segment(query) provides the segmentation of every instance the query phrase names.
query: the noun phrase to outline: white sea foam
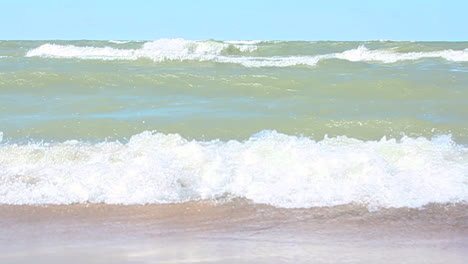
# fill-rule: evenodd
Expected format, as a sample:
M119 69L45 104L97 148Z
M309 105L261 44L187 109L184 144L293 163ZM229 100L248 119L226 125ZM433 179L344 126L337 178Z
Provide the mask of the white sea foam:
M287 67L299 65L315 66L319 61L325 59L330 58L330 55L319 55L315 56L297 56L281 57L277 56L273 57L237 57L219 56L212 59L214 61L222 63L233 63L242 65L246 67Z
M110 43L117 44L125 44L131 42L129 41L115 40L109 40Z
M418 52L400 53L389 50L370 50L362 45L357 48L338 53L334 53L311 56L291 56L283 57L279 56L271 57L247 57L249 56L237 57L219 56L212 59L217 62L232 63L236 63L248 67L286 67L299 65L314 66L320 61L328 59L340 59L355 62L369 62L392 63L403 61L409 61L427 58L441 58L450 61L461 62L468 61L468 49L455 51L453 50L447 50L428 52Z
M232 44L249 45L253 45L262 43L264 41L258 40L227 40L229 41L224 41L224 43Z
M394 63L400 61L416 60L424 58L442 58L451 61L468 61L468 49L455 51L453 50L447 50L428 52L416 52L402 53L394 52L390 50L370 50L362 45L357 48L340 53L336 53L334 56L335 58L342 59L355 62L358 61L367 61L365 62L376 61L386 63Z
M144 43L141 49L119 49L108 47L82 47L70 45L45 44L38 47L27 52L26 57L33 57L68 58L91 59L114 60L135 60L141 58L147 58L154 61L175 60L209 60L213 59L227 49L232 48L239 50L241 52L250 52L255 51L257 47L254 45L235 45L212 41L193 41L181 39L161 39Z
M129 49L117 49L109 47L81 47L70 45L44 44L34 49L27 52L26 57L33 57L38 56L38 57L61 58L69 58L92 59L99 59L106 60L123 59L134 60L139 58L135 56L135 50Z
M391 50L370 50L362 45L357 48L338 53L333 53L310 56L278 56L268 57L250 56L249 54L258 49L258 41L226 41L222 42L212 41L193 41L181 39L160 39L158 40L144 43L140 49L120 49L108 47L82 47L70 45L45 44L27 52L26 57L72 58L108 60L136 60L142 58L150 59L156 62L160 62L168 60L184 61L188 60L211 61L222 63L233 63L242 65L246 67L286 67L299 65L314 66L321 60L332 59L340 59L355 62L366 62L393 63L401 61L409 61L427 58L441 58L450 61L461 62L468 61L468 49L460 50L446 50L427 52L412 52L402 53ZM225 53L230 49L236 49L244 55L229 55Z
M189 141L176 134L165 134L146 132L133 136L128 143L108 142L94 144L77 141L49 144L44 143L21 145L0 143L0 204L59 204L84 203L134 204L178 202L201 199L214 199L228 195L250 199L256 203L265 203L280 207L304 207L329 206L353 203L366 205L370 208L403 207L419 207L429 203L464 203L468 201L468 148L454 143L449 136L440 136L429 140L422 138L404 138L400 141L383 139L379 141L362 141L346 137L328 138L318 141L303 137L290 136L271 131L263 131L244 141Z
M376 42L395 42L395 40L385 39L373 39L368 41L373 42L375 41Z

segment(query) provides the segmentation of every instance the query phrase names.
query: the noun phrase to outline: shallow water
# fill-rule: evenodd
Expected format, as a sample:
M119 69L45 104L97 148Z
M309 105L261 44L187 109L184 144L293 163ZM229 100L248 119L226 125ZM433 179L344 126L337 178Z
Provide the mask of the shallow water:
M205 263L308 263L312 260L317 263L357 263L368 262L391 263L399 262L410 263L462 263L466 256L467 236L466 205L428 205L424 210L412 209L388 209L372 212L361 206L344 206L328 208L300 209L284 209L254 204L241 200L218 204L209 201L193 202L170 205L148 205L134 206L111 205L1 206L2 216L0 223L6 228L0 229L1 257L3 263L26 263L33 260L43 263L57 263L72 259L77 263L85 261L89 263Z

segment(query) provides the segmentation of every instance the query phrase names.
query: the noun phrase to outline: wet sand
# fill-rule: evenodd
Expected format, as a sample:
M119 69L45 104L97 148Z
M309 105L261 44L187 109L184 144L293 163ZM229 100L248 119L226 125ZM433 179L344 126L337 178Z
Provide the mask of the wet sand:
M0 205L0 263L465 263L468 258L468 205L429 205L423 210L402 208L398 209L386 209L370 212L364 207L350 205L325 208L297 209L281 209L263 205L256 205L240 200L219 204L208 202L193 202L163 205L133 205L129 206L96 204L29 206Z

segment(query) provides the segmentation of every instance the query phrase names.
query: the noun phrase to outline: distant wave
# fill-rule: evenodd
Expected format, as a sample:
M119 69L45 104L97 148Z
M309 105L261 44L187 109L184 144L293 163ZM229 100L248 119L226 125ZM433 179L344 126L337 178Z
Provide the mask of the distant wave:
M462 50L447 50L427 52L416 52L400 53L389 50L368 50L365 46L361 45L356 49L354 49L334 54L334 58L342 59L355 62L358 61L367 61L365 62L376 61L386 63L394 63L400 61L416 60L424 58L442 58L449 61L468 61L468 49Z
M362 45L354 49L347 50L343 52L309 56L273 56L269 57L253 56L248 55L257 50L261 41L193 41L181 39L161 39L155 41L147 42L139 49L120 49L109 47L82 47L70 45L45 44L27 52L25 57L70 58L104 60L135 60L143 58L150 59L156 62L169 61L185 61L189 60L204 61L211 61L221 63L233 63L242 65L246 67L284 67L300 65L315 66L319 61L329 59L340 59L355 62L395 63L401 61L411 61L426 58L440 58L448 61L461 62L468 61L468 49L460 50L446 50L427 52L412 52L402 53L391 50L370 50ZM228 51L235 50L241 54L229 55Z
M113 60L117 59L122 60L135 60L141 58L148 58L154 61L177 60L208 60L213 59L224 51L230 48L236 49L241 52L251 52L256 50L258 46L246 44L231 44L213 41L193 41L181 39L162 39L144 43L142 48L138 49L119 49L108 47L81 47L70 45L44 44L37 48L31 50L27 52L26 57L32 57L37 56L41 57L64 58L94 59Z
M32 143L23 145L0 143L0 204L59 204L84 203L134 204L179 202L202 199L216 199L227 196L245 198L257 203L270 204L279 207L316 207L346 204L362 204L372 208L405 207L420 207L430 203L464 203L468 201L468 149L453 142L449 136L439 136L431 140L405 137L400 141L384 138L379 141L363 141L343 136L315 141L305 137L290 136L272 131L263 131L244 141L190 141L177 134L166 134L146 132L133 136L128 143L106 142L95 144L78 141L68 141L61 143Z
M114 40L109 40L110 43L117 44L125 44L130 42L132 41L128 41Z
M229 41L224 41L224 43L233 44L249 45L253 45L262 43L265 41L257 40L231 40Z

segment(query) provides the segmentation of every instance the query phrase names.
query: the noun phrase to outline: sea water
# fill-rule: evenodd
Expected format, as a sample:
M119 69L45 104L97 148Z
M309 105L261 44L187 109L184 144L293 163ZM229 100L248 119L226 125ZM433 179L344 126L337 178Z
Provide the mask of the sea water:
M7 204L50 204L95 203L126 204L172 203L230 197L247 199L253 202L281 207L315 207L362 203L370 208L402 207L420 207L430 203L466 203L468 195L468 44L464 42L405 42L383 41L351 42L221 41L209 40L160 39L152 41L0 41L0 203Z

